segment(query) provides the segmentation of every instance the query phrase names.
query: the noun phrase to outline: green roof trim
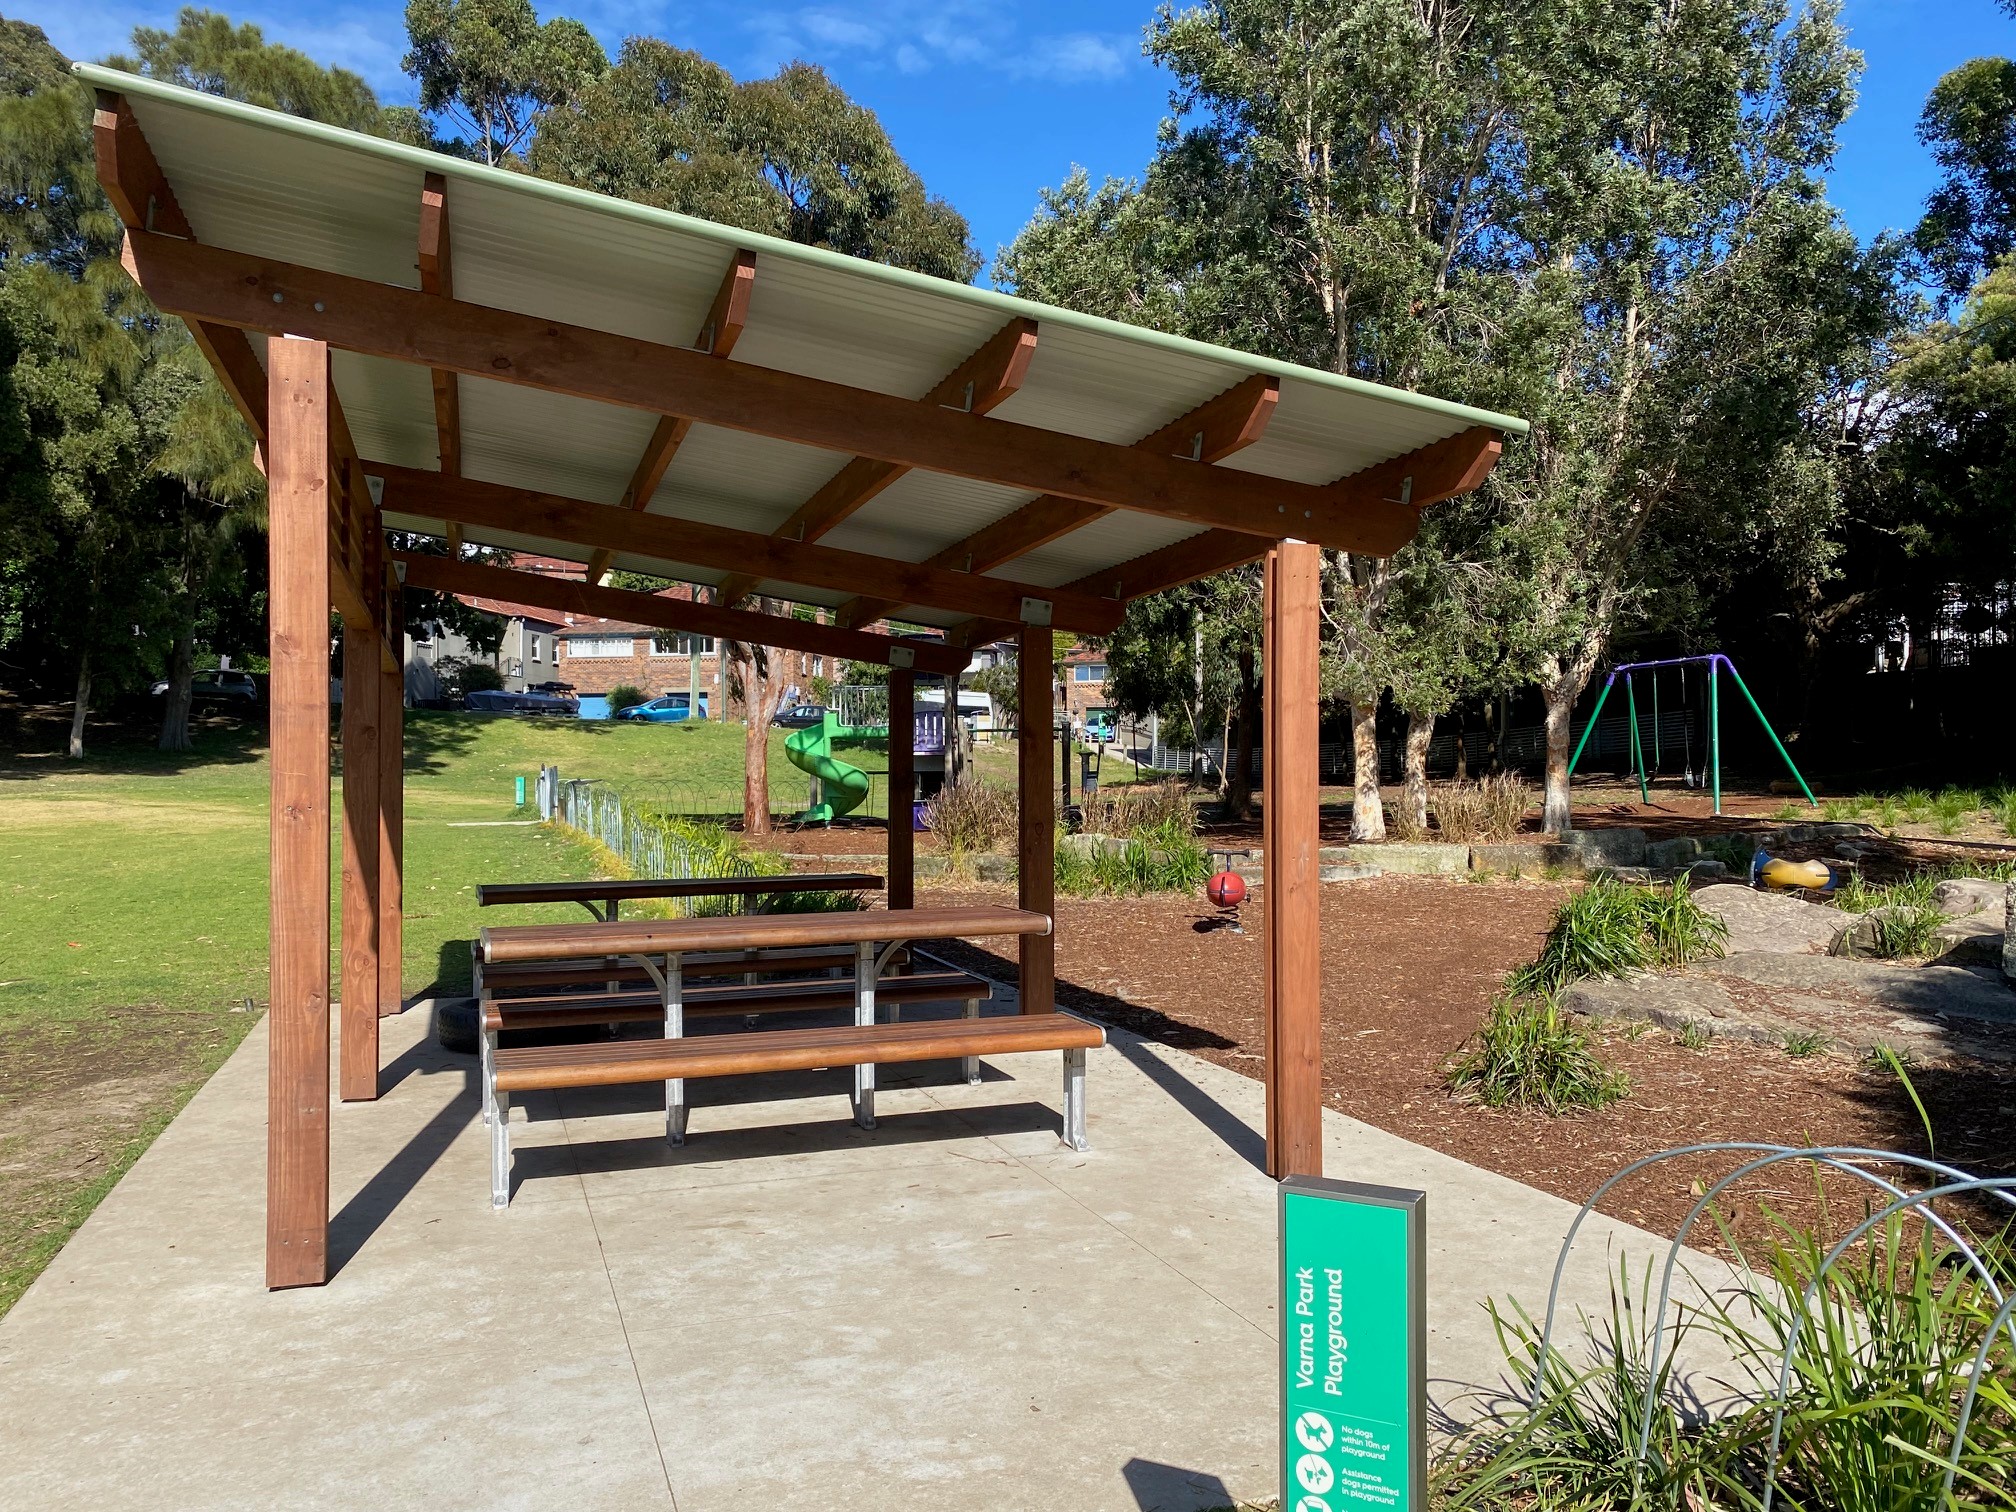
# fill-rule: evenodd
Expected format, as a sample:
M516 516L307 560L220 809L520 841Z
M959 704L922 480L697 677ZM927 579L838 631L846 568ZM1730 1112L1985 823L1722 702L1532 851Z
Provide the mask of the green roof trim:
M595 214L611 215L708 239L730 249L753 249L763 255L849 273L893 287L963 301L1006 318L1018 316L1116 338L1189 357L1240 366L1252 372L1303 382L1402 408L1517 435L1527 434L1529 423L1520 418L1070 310L640 204L308 120L94 64L77 63L72 72L93 87L217 116L397 163L414 171L470 180Z

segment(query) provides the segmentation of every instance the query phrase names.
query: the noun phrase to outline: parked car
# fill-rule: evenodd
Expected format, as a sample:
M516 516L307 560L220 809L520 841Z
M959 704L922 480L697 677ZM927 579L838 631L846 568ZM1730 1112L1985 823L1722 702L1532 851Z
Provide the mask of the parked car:
M781 711L773 717L773 726L789 729L804 729L822 724L830 710L824 705L801 703Z
M483 712L516 712L578 716L578 701L574 696L529 691L481 690L465 694L464 707L469 710Z
M627 706L616 711L612 717L619 720L647 722L682 722L692 717L689 694L683 693L663 695L641 704ZM706 699L703 692L700 702L700 717L704 719L706 712Z
M257 684L249 672L216 670L198 673L193 681L192 696L196 701L213 700L239 701L257 703L259 696ZM169 683L165 680L154 683L152 690L154 696L161 697L168 693Z

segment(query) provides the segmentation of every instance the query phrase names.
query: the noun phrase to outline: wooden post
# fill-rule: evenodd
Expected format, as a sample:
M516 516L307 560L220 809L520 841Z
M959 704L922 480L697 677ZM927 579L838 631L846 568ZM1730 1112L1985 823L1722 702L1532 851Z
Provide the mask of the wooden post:
M889 738L888 753L887 907L891 909L911 909L915 907L914 868L915 842L912 815L915 787L914 746L915 728L914 671L907 668L891 668L888 689Z
M1265 591L1264 770L1264 969L1266 1010L1267 1168L1272 1177L1322 1174L1322 1078L1318 755L1319 547L1292 541L1280 544L1267 558Z
M1049 626L1022 625L1018 640L1018 906L1054 918L1055 882L1055 790L1049 765L1049 744L1052 731L1051 665L1053 638ZM1055 1010L1055 933L1020 937L1019 1010L1024 1013L1048 1013Z
M324 343L275 336L268 343L268 421L271 811L267 1283L272 1289L326 1282L329 1175L329 498L329 353Z
M345 621L343 648L342 775L342 850L340 1091L343 1101L373 1100L378 1095L380 988L379 931L380 793L382 766L378 743L384 678L381 666L382 641L373 623Z
M405 689L403 655L405 641L401 591L395 587L388 591L386 617L392 645L398 649L398 664L382 673L380 685L382 698L379 737L380 780L379 831L379 1011L382 1017L403 1010L403 730Z

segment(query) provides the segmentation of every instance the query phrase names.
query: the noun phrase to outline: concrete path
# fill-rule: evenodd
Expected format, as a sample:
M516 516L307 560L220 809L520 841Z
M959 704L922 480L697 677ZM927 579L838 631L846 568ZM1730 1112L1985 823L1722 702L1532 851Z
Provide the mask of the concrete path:
M261 1028L194 1099L0 1325L0 1509L347 1508L873 1512L1172 1512L1274 1495L1275 1192L1260 1170L1260 1085L1184 1054L1118 1034L1091 1064L1091 1153L1077 1156L1057 1143L1058 1056L1002 1058L971 1088L937 1066L885 1068L873 1135L847 1121L844 1071L699 1084L690 1146L668 1150L651 1087L529 1099L510 1211L491 1212L471 1060L439 1051L419 1010L387 1022L387 1096L333 1112L336 1278L325 1288L268 1294L262 1288L265 1033ZM1330 1174L1429 1191L1432 1371L1441 1403L1501 1379L1484 1296L1512 1293L1538 1308L1571 1207L1555 1198L1332 1114L1325 1137ZM1572 1272L1572 1298L1600 1311L1617 1244L1646 1255L1651 1236L1595 1219Z

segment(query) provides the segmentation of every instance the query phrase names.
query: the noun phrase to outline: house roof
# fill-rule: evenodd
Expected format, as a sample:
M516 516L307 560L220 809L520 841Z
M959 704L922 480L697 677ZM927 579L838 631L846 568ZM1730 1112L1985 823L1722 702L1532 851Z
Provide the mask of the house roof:
M127 100L201 247L412 291L423 286L417 263L424 180L440 175L454 226L448 268L454 301L689 351L712 345L707 322L739 257L755 257L744 323L730 363L914 402L1016 322L1034 323L1034 344L1017 386L986 414L1028 431L1128 448L1246 383L1276 391L1256 438L1210 465L1261 479L1322 486L1475 430L1521 434L1521 419L1102 319L539 180L103 68L80 64L79 75ZM655 414L518 380L500 381L459 371L461 478L602 505L619 505L660 422ZM647 501L648 513L771 535L853 460L847 453L762 433L752 426L694 423ZM818 537L823 545L901 563L927 563L1043 495L916 463ZM335 351L333 382L359 454L370 463L432 474L440 460L429 368L355 350ZM1131 499L984 571L983 575L1060 591L1208 530ZM467 539L574 562L589 552L554 534L469 526ZM735 574L672 556L619 549L602 564L713 584ZM771 578L760 592L833 606L867 592ZM388 483L383 501L387 526L447 534L445 519L418 512ZM1255 541L1296 531L1254 502ZM964 613L920 606L901 617L923 624L958 624ZM315 318L300 309L285 328L314 336ZM1161 440L1152 464L1167 473L1176 448Z

